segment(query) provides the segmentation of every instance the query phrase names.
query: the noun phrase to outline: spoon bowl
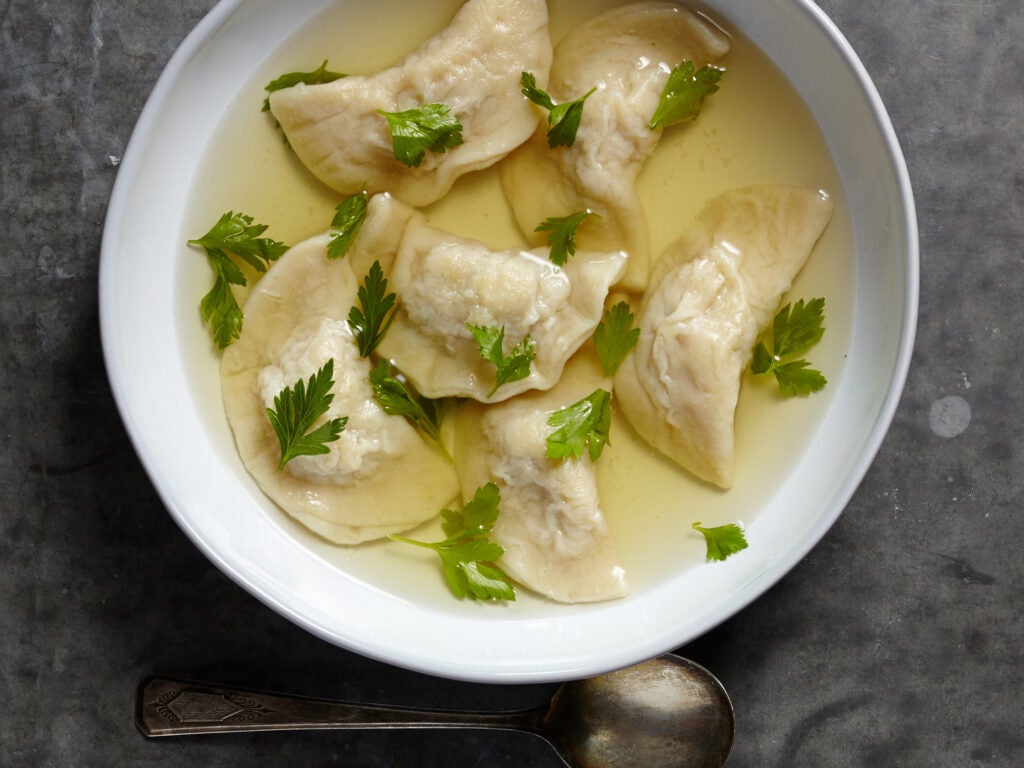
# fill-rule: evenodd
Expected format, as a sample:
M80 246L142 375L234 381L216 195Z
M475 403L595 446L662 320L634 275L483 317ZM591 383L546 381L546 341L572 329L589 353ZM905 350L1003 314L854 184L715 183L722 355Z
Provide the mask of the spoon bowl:
M213 686L207 684L150 676L138 687L135 722L146 737L275 730L457 728L496 729L526 732L545 739L570 768L719 768L726 763L734 735L734 707L720 682L706 668L675 655L667 654L643 663L595 677L563 683L549 701L531 709L493 713L463 712L377 706Z
M554 745L568 765L584 767L647 768L717 768L725 763L731 748L734 731L734 712L726 691L712 674L697 664L673 655L665 655L647 662L593 678L565 683L554 695L544 721L543 736Z

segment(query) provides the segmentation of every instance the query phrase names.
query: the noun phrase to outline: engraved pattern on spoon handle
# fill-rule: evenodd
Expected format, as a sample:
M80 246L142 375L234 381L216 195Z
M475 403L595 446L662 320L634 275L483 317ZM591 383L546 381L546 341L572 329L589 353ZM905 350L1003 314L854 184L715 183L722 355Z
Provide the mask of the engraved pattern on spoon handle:
M546 708L500 713L481 713L427 710L359 704L291 695L229 688L202 683L150 676L139 685L136 700L136 725L145 736L154 737L252 731L334 729L398 728L492 728L537 733L537 725Z

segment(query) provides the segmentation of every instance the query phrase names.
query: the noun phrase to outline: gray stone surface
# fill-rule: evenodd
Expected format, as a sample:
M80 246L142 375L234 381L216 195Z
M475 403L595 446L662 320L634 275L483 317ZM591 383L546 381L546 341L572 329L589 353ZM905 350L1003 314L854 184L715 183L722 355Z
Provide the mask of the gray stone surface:
M0 763L4 766L505 766L555 766L542 744L524 738L478 734L277 734L147 743L133 728L133 687L148 671L159 670L258 686L382 702L463 707L523 705L549 689L468 685L434 679L356 657L316 639L262 606L208 563L167 516L125 437L105 378L98 336L96 282L103 213L132 125L168 56L213 2L9 1L0 28L0 195L3 205L0 283ZM835 527L800 565L752 606L680 651L714 669L734 697L739 722L732 765L787 768L834 766L1024 766L1024 556L1021 353L1024 348L1024 274L1019 267L1024 239L1024 88L1024 6L1017 0L820 0L865 62L889 108L915 183L922 241L921 317L914 365L894 425L864 483Z

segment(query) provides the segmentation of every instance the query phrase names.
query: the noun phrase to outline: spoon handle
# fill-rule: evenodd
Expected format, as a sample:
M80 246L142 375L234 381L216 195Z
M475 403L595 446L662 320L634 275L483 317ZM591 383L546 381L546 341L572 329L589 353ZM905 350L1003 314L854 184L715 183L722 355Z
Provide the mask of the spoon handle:
M182 680L150 676L139 685L136 700L136 725L146 737L254 731L340 729L488 728L537 732L537 727L547 707L513 712L483 713L440 711L358 704L292 695L229 688Z

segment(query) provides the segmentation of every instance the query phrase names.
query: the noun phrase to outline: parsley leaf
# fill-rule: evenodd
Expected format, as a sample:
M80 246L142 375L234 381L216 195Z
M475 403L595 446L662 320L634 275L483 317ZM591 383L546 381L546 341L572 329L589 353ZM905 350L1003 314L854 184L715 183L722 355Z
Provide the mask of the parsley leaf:
M596 389L592 394L576 403L553 413L547 420L547 425L559 428L547 437L546 457L553 459L565 458L571 456L577 459L582 457L584 450L588 450L591 461L597 461L605 445L609 443L609 432L611 423L610 392L603 389Z
M689 61L685 61L672 70L661 95L659 104L649 123L650 130L665 128L675 123L694 120L698 116L705 98L719 90L717 83L725 71L720 68L706 65L695 71L695 65Z
M780 391L790 396L807 396L824 388L827 383L827 379L820 371L810 368L810 363L805 360L799 360L775 366L773 372L779 385Z
M604 373L609 376L613 376L622 361L639 339L641 329L632 327L634 317L627 302L621 301L605 312L593 335L595 345Z
M229 285L247 286L246 276L231 259L231 255L238 257L256 271L262 273L287 250L287 245L261 236L268 226L253 223L252 217L230 211L221 216L212 228L202 237L188 241L189 245L204 248L215 274L214 286L201 300L200 310L203 320L209 325L213 339L220 349L227 347L241 334L243 314Z
M368 204L368 194L364 191L350 197L336 207L329 236L328 251L327 255L329 259L337 258L345 255L359 231L366 217Z
M224 349L240 336L243 320L243 313L231 289L229 284L246 285L246 279L237 266L228 258L227 254L218 249L207 250L209 261L215 272L214 286L202 299L200 305L201 318L210 326L213 339L219 349Z
M729 556L746 548L748 544L742 527L738 524L730 524L709 528L702 527L700 521L693 523L692 527L704 535L707 549L706 557L707 561L723 561Z
M791 309L789 304L782 308L775 318L773 323L774 345L775 356L784 356L803 352L819 341L824 334L823 319L825 300L822 296L805 303L801 298Z
M486 397L490 397L504 384L520 380L529 376L531 363L537 355L534 343L529 335L516 345L507 357L503 352L504 327L480 327L466 323L478 345L480 356L485 360L493 362L496 367L495 384Z
M578 230L583 221L592 216L599 218L602 217L589 209L561 217L552 217L547 219L535 228L536 232L548 231L547 244L551 247L550 260L558 266L564 266L570 256L575 254L576 250L575 238Z
M314 430L309 431L315 421L325 414L334 397L330 391L333 386L333 358L330 358L306 383L301 379L291 388L285 388L274 399L274 409L267 408L266 412L280 445L281 457L277 470L282 470L289 460L298 456L327 454L330 450L325 444L338 440L348 421L347 417L333 419L322 424Z
M357 293L360 307L351 307L348 318L349 326L355 336L361 357L367 357L375 349L387 331L394 316L397 297L395 293L387 293L388 283L379 262L375 260Z
M808 361L802 359L783 363L781 358L802 353L819 341L824 334L823 317L825 298L816 298L806 303L801 299L793 305L787 304L775 316L772 329L773 341L772 352L769 352L763 341L755 347L751 367L754 374L774 374L781 392L789 396L805 396L823 389L828 381L818 370L811 369Z
M200 246L207 250L219 249L240 257L256 271L264 272L271 262L275 261L287 250L287 246L271 239L260 237L267 229L267 225L253 224L253 218L242 213L235 214L230 211L221 216L211 230L200 238L187 241L191 245Z
M549 111L547 120L549 127L547 134L549 147L570 146L574 144L586 99L597 90L596 86L578 99L560 104L555 104L548 93L537 87L535 75L528 72L522 72L521 79L522 93L532 102Z
M442 153L464 143L462 133L463 127L457 119L449 114L450 109L446 104L433 103L405 111L394 113L378 110L386 119L391 130L394 158L411 167L419 167L427 151Z
M302 72L298 71L285 74L273 80L265 86L264 90L270 93L300 84L325 84L346 77L346 74L327 70L327 60L325 59L317 69L310 72ZM269 94L264 100L261 112L270 111Z
M493 482L476 489L473 499L467 503L461 512L448 509L442 511L444 533L447 538L442 541L433 543L423 542L396 535L388 537L394 540L432 549L440 556L445 577L450 588L457 597L484 600L515 600L515 590L510 578L495 563L504 553L504 548L488 539L499 512L500 492Z
M422 433L435 442L445 457L452 460L442 440L441 429L445 402L416 397L405 384L401 374L393 375L392 366L387 360L382 359L370 373L369 379L375 398L384 411L390 415L403 416Z

